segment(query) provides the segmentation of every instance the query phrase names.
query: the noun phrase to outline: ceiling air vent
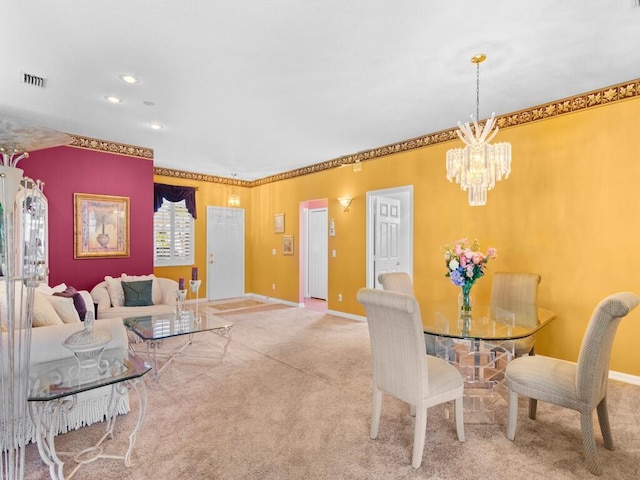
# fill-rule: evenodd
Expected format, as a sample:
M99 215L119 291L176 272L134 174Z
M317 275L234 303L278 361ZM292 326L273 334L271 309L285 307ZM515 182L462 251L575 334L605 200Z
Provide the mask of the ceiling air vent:
M23 72L21 72L21 82L25 84L37 87L44 88L46 87L46 78Z

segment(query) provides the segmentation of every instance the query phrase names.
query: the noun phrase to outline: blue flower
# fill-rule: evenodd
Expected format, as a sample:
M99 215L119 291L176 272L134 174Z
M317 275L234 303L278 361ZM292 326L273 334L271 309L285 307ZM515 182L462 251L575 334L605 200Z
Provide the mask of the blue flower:
M457 286L461 286L465 284L466 280L461 270L465 270L463 269L459 269L455 270L450 273L450 278L453 284Z

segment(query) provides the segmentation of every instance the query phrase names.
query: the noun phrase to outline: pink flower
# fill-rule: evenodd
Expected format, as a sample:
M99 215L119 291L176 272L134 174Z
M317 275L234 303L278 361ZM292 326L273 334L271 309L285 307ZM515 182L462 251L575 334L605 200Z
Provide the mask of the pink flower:
M477 265L481 263L483 259L483 255L481 253L477 252L475 252L472 256L472 260L473 264Z
M497 257L497 252L495 248L494 247L490 247L489 249L488 247L487 256L492 259L498 258Z
M468 261L467 257L463 254L461 254L460 257L460 265L464 268L466 268L468 263Z

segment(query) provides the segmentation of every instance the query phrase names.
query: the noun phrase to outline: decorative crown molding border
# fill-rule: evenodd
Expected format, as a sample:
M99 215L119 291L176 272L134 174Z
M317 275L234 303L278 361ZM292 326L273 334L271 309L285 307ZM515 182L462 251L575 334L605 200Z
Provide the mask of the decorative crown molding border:
M154 156L153 149L149 148L141 147L113 142L106 141L93 138L70 134L67 134L72 138L72 142L68 146L106 152L110 153L114 153L141 158L153 160Z
M195 174L167 169L155 169L155 174L184 178L188 178L234 185L253 187L314 173L342 166L379 158L389 155L412 150L457 139L456 127L388 145L344 156L331 160L248 182L213 176ZM627 82L617 84L530 108L525 109L497 117L496 122L499 128L504 129L551 118L634 98L640 96L640 78Z
M162 176L202 181L222 184L243 187L253 187L252 182L231 178L209 175L176 170L166 168L154 167L154 174Z

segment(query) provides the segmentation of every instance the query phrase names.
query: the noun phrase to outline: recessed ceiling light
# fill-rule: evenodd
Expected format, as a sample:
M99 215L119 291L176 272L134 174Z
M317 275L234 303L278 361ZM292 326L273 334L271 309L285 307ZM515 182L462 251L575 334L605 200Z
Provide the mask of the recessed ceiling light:
M121 74L123 75L119 75L119 78L126 83L131 84L135 84L139 83L139 80L135 76L127 74Z
M123 103L123 100L120 98L114 95L106 95L104 98L110 103L114 104L118 104Z
M151 123L150 122L149 127L154 130L159 130L163 128L164 128L162 124L156 123Z

